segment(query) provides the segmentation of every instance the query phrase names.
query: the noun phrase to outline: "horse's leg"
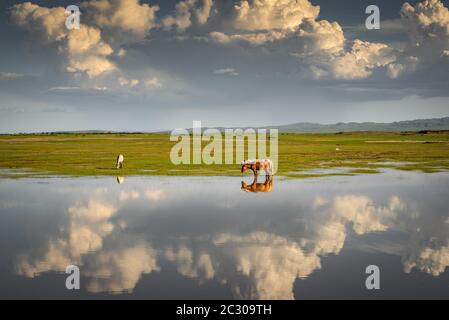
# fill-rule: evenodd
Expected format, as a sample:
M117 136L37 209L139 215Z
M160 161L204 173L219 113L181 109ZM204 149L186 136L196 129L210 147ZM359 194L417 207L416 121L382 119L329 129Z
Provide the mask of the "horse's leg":
M272 167L268 168L267 169L268 175L270 179L271 179L271 178L273 175L272 171Z

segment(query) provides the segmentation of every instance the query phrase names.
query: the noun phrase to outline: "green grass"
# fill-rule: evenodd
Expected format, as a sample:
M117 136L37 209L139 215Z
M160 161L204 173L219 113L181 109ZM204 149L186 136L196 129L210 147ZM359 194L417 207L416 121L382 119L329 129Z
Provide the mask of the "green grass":
M160 134L60 134L56 135L0 135L0 177L18 177L38 175L69 175L73 176L128 175L240 175L240 165L175 165L171 163L169 156L171 148L176 142L170 142L168 135ZM329 173L321 174L304 175L302 171L319 168L324 169L344 167L352 169L347 174L376 173L378 168L395 168L403 170L420 170L426 172L449 170L449 132L430 132L425 134L413 133L359 133L321 134L298 134L288 133L279 135L279 167L277 175L296 177L329 175ZM115 159L118 153L125 154L125 168L119 171L115 169ZM11 169L20 171L25 174L11 173Z

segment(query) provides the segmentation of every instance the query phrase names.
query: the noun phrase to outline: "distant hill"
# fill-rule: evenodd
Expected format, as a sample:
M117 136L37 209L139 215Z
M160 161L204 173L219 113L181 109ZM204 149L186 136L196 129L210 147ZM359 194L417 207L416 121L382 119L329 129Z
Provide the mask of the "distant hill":
M277 129L283 133L327 133L377 131L389 132L424 131L444 131L449 130L449 117L443 117L445 118L429 119L422 119L406 121L402 121L389 123L364 122L360 123L356 122L329 124L321 124L304 122L285 125L260 127L262 129ZM226 129L223 127L218 127L216 128L222 132ZM256 127L243 127L240 129L254 128ZM201 128L204 130L209 129L206 127ZM164 133L168 133L170 131L164 131ZM192 132L191 128L187 131ZM237 128L228 128L232 130Z
M329 124L322 124L303 122L286 125L259 127L263 129L277 129L283 133L332 133L345 132L372 131L395 132L438 131L449 131L449 117L443 117L445 118L423 119L387 123L365 122L356 122ZM47 132L31 133L34 134L133 134L156 133L170 133L172 130L154 131L119 131L97 130L81 130L77 131L63 131ZM218 127L217 129L223 132L226 129L223 127ZM241 129L254 128L256 127L241 127ZM203 130L209 129L206 127L202 127ZM187 130L192 133L192 128Z
M353 122L345 123L327 124L305 123L297 123L286 125L282 125L277 127L271 126L266 128L278 128L280 132L290 132L319 133L349 132L362 131L378 131L395 132L412 131L435 130L449 130L449 117L443 117L445 118L429 119L422 119L407 121L403 121L387 123L363 122L364 123Z

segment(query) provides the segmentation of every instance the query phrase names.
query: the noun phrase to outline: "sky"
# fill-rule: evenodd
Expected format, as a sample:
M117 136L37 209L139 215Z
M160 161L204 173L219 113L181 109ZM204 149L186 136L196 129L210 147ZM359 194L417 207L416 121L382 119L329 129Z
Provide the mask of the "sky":
M449 5L447 0L405 1L399 0L168 0L145 0L23 1L1 0L0 8L0 133L83 130L145 131L192 127L193 120L201 120L204 127L225 126L233 127L278 125L299 122L328 123L362 121L384 122L449 116ZM368 30L365 25L367 6L373 4L380 8L380 30ZM66 26L68 4L80 7L80 28L69 30Z

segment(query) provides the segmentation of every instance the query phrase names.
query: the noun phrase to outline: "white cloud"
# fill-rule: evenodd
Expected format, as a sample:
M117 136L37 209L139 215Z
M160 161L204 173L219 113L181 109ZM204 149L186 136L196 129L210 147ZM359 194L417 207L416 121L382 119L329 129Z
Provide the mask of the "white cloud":
M409 35L414 44L421 45L429 41L446 42L445 46L448 46L447 41L445 41L449 35L449 31L448 27L449 23L449 11L440 0L426 0L413 6L408 3L404 3L401 10L401 20L409 32Z
M82 2L81 6L84 10L87 19L96 25L102 28L131 32L137 36L142 37L150 30L156 26L156 13L160 8L156 5L152 6L146 3L140 3L140 0L95 0L95 1Z
M214 278L215 272L211 258L208 254L202 252L198 255L194 255L194 252L185 246L182 245L176 250L171 247L169 247L165 250L164 255L168 260L176 263L178 271L180 274L190 278L198 278L206 280Z
M134 87L140 83L141 82L137 79L128 79L124 77L119 77L118 81L120 85L120 86L127 87Z
M127 51L125 49L121 48L120 48L117 53L117 56L121 58L125 57L127 53Z
M218 43L222 45L228 45L238 43L247 43L251 45L257 46L283 39L286 37L287 33L283 31L274 31L260 32L241 34L236 34L228 35L224 33L215 31L210 33L209 36L212 41Z
M375 207L372 200L364 196L348 195L344 196L336 197L333 207L334 212L348 222L352 223L352 227L357 234L363 234L375 231L386 231L388 228L388 224L392 219L396 217L397 212L404 209L404 205L398 197L392 197L388 206L382 207Z
M66 51L68 58L68 64L66 68L67 72L84 72L91 78L116 69L116 67L107 57L113 53L113 49L101 39L101 34L99 30L93 27L81 25L80 29L69 32L67 36L67 45L63 50L61 47L61 51Z
M233 275L228 277L227 272L218 276L223 277L230 283L235 296L245 299L293 299L293 284L297 278L304 278L308 276L315 270L321 267L319 256L313 253L308 253L297 243L281 236L264 232L253 232L246 235L222 234L218 235L214 238L214 242L221 247L226 248L227 259L235 264L229 270L245 277L247 279L242 279ZM235 281L236 277L241 281Z
M24 2L26 3L17 4L11 7L11 17L15 23L25 28L37 31L43 31L44 36L50 41L54 41L59 40L65 37L67 33L66 32L65 22L67 15L64 8L61 7L49 8L39 6L30 2Z
M158 6L151 6L145 3L141 4L139 0L97 0L80 3L83 13L80 29L69 30L64 26L67 15L63 7L46 8L29 2L15 5L11 8L11 19L18 25L41 34L49 42L58 44L58 51L65 59L65 71L72 73L85 73L90 78L94 78L117 69L117 67L110 58L114 51L113 45L132 40L136 38L143 39L148 32L156 26L155 13L159 10ZM124 57L126 52L123 48L117 48L117 56Z
M184 0L176 4L175 11L174 15L170 15L165 17L162 21L163 26L166 30L170 30L174 27L179 32L183 32L192 25L192 14L194 15L198 24L204 24L208 21L211 10L213 4L212 0L202 0L202 6L198 6L198 0Z
M113 224L108 221L117 212L117 208L107 203L95 199L91 199L85 204L78 204L73 206L68 209L69 223L67 233L49 240L44 256L33 260L25 256L20 256L16 268L16 272L29 277L33 277L37 274L49 271L64 271L67 266L73 264L79 264L83 255L101 249L103 245L103 238L112 232L114 228Z
M396 63L392 63L387 66L387 74L390 78L395 79L406 73L415 71L419 63L419 58L413 56L410 56L400 59L400 62Z
M285 29L293 29L302 23L303 19L309 18L316 19L319 13L320 7L318 6L314 6L307 0L256 0L252 1L244 0L236 4L234 8L236 13L236 17L233 25L238 29L255 31L260 30Z
M22 74L7 72L0 72L0 80L12 80L19 79L24 77L24 75Z
M194 10L197 20L199 24L204 24L208 21L211 11L213 4L213 0L203 0L203 6Z
M155 77L148 79L145 82L145 83L147 87L156 89L164 87L163 86L163 85L159 78Z
M401 30L405 30L409 37L410 41L402 50L394 49L385 44L364 42L356 39L351 50L343 55L335 57L328 64L334 77L338 79L357 79L369 77L374 69L385 68L387 74L390 78L395 79L407 73L412 73L419 69L425 69L427 66L437 64L444 60L445 52L449 47L449 11L440 0L427 0L413 5L405 2L400 12L402 26Z
M380 67L384 67L397 60L393 50L385 44L379 43L373 43L355 40L351 50L343 55L332 59L331 64L331 69L336 79L356 79L365 78L371 75L373 69Z
M237 76L240 74L233 68L225 68L223 69L219 69L214 71L213 74L220 75L226 75Z
M444 52L449 49L449 11L440 0L428 0L416 4L413 6L408 3L403 4L400 14L402 22L409 35L410 43L406 50L407 55L419 58L420 64L427 65L438 63L444 58Z
M113 49L101 39L101 31L93 26L81 25L80 29L74 29L69 31L65 26L65 21L67 16L63 7L49 8L41 7L26 1L26 3L14 5L11 10L11 16L13 21L19 25L42 34L49 42L54 42L58 44L60 54L64 55L66 59L66 65L65 67L68 72L84 72L91 78L116 69L115 65L107 57L113 53Z
M166 194L166 193L164 190L160 189L148 189L144 191L144 195L146 199L152 202L157 202L165 198Z
M121 293L125 291L132 292L142 275L160 270L157 264L157 254L155 250L150 247L146 242L133 244L131 246L112 250L106 250L101 252L90 260L86 269L85 275L91 278L87 286L88 292L100 292Z
M418 245L411 250L404 258L403 256L404 272L409 273L415 268L423 272L425 272L434 276L438 276L444 272L447 267L449 267L449 240L446 244L441 246L437 248L433 248L429 246Z
M408 33L411 42L403 48L395 48L383 43L373 43L357 39L348 44L342 29L338 22L331 22L324 20L316 20L319 13L319 7L311 5L309 1L277 0L262 0L258 1L241 1L235 5L235 18L232 22L233 27L245 31L229 34L218 31L209 33L209 39L219 44L226 45L245 43L255 46L276 46L276 50L289 50L291 55L298 57L302 64L309 67L312 75L315 79L319 79L331 77L335 79L350 80L369 78L375 70L379 70L392 79L396 79L406 73L411 73L442 61L446 63L449 61L449 11L440 0L429 0L418 3L414 6L405 3L401 10L401 19L385 21L385 28Z
M140 193L136 191L121 191L119 195L119 198L120 202L124 202L130 200L136 200L140 198Z
M345 38L342 29L338 23L325 20L316 21L311 19L306 19L299 29L297 35L302 43L304 52L311 54L323 53L330 54L337 54L344 50Z
M238 14L234 23L235 27L246 30L246 33L241 33L228 35L218 31L210 33L210 38L215 42L225 45L237 43L246 43L257 46L273 44L277 48L282 46L294 51L290 54L297 57L309 67L314 78L319 79L331 76L337 79L359 79L369 77L374 69L385 67L396 61L395 51L384 44L366 42L359 40L355 40L350 50L345 50L346 38L340 25L336 22L330 22L326 20L316 20L319 13L319 7L311 5L310 1L268 0L251 2L242 1L234 7ZM389 73L394 77L399 73L400 65L391 66Z

